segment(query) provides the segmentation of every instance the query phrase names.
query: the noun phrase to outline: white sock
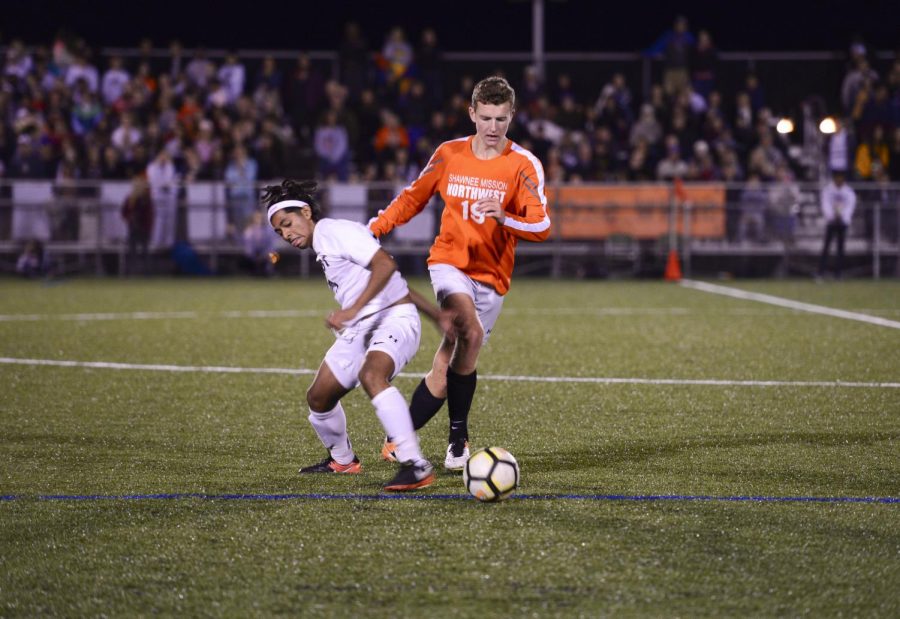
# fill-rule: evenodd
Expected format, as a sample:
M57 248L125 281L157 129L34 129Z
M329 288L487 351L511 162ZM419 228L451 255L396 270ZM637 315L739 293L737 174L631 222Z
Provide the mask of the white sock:
M395 453L399 462L411 461L417 465L426 462L420 450L418 438L414 430L408 406L402 395L396 387L390 387L372 398L372 404L389 440L395 444Z
M316 433L334 460L340 464L350 464L355 457L346 428L346 417L340 401L332 410L324 412L317 412L310 409L310 414L308 418Z

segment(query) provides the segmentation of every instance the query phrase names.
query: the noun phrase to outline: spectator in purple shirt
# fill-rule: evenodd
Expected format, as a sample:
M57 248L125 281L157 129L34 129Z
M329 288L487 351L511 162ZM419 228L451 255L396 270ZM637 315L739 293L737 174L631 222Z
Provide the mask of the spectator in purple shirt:
M337 122L337 113L333 110L327 110L323 122L316 128L314 138L314 149L317 157L319 174L320 178L334 178L340 181L346 181L349 175L349 161L350 157L348 132L346 128Z

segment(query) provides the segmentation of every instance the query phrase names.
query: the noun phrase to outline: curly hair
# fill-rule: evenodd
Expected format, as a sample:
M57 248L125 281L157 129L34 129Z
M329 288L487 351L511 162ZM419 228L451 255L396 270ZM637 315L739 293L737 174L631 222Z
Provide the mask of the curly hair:
M311 180L297 181L288 179L283 181L280 185L269 185L264 188L261 200L263 205L266 210L275 203L287 200L298 200L308 203L311 213L311 219L315 222L323 217L323 208L314 196L317 190L317 183ZM289 207L283 210L289 212L300 212L300 207Z

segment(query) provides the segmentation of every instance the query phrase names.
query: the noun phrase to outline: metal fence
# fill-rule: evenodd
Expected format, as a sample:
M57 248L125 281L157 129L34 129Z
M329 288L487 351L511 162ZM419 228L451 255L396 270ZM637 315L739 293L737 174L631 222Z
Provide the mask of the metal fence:
M705 275L728 273L738 276L798 276L815 274L826 228L819 204L821 185L798 184L794 204L767 202L778 186L772 183L753 188L743 184L686 185L687 195L679 195L669 183L557 185L547 186L553 229L548 242L518 244L518 272L561 277L659 276L670 249L678 250L686 274ZM47 180L0 181L0 263L3 271L14 272L16 261L29 241L37 241L59 271L119 276L128 272L129 231L120 211L132 185L123 181L68 182L63 186ZM150 247L153 272L173 272L172 247L176 245L200 259L210 273L226 274L240 272L239 262L247 252L243 237L246 212L236 208L231 188L221 181L181 185L176 191L170 240ZM845 259L846 275L872 277L897 276L900 232L900 184L852 184L858 196L857 208L846 236ZM403 188L399 183L323 183L321 197L328 216L367 222ZM442 204L437 197L422 213L384 239L384 245L411 273L424 273L424 259L438 229ZM277 268L284 272L309 274L311 256L282 244L272 233L271 248L285 258Z

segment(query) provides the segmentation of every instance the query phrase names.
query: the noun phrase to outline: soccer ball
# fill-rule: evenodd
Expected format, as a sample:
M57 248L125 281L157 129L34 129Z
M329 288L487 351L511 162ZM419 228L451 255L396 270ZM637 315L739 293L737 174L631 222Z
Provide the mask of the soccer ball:
M507 450L497 447L490 447L475 452L467 461L463 471L463 480L468 492L481 501L498 501L509 497L518 486L519 482L519 467L515 458Z

